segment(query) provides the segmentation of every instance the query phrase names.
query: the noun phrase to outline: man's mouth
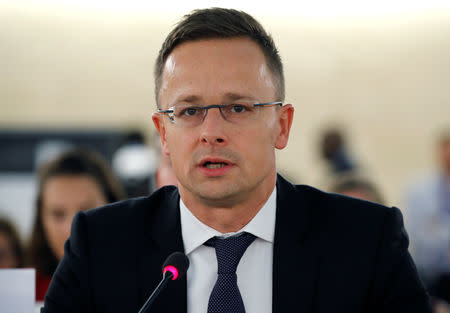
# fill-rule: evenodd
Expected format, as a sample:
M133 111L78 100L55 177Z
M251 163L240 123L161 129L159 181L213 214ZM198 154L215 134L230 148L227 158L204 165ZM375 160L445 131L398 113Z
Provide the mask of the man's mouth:
M221 162L210 162L208 161L203 164L203 167L205 167L209 169L216 169L221 168L228 165L227 163Z

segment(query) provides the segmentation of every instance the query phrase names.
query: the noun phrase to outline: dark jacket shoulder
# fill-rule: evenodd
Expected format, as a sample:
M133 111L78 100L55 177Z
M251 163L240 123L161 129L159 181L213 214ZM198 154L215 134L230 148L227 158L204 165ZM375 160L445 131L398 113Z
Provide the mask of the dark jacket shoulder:
M166 186L157 190L148 196L142 197L132 198L113 203L97 208L79 213L85 215L90 225L94 226L102 224L102 229L115 229L127 227L134 227L134 223L144 220L161 215L165 213L172 213L167 211L174 207L174 200L177 204L178 198L179 200L178 189L174 186ZM161 212L161 208L165 208L166 212Z
M289 207L289 213L298 218L305 218L317 228L325 229L336 225L349 231L353 229L358 232L370 225L374 225L374 227L380 227L383 222L389 216L395 215L397 218L401 217L400 211L394 207L389 207L376 203L339 194L326 192L307 185L294 185L279 176L277 184L278 188L278 207Z

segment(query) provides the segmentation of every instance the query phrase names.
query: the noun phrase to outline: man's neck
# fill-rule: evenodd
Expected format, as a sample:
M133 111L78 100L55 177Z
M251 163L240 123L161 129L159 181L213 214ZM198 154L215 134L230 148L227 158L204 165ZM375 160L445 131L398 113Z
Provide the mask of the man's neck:
M264 205L273 191L276 185L272 185L272 189L266 191L260 195L235 204L231 206L215 205L201 201L188 196L184 196L182 191L180 189L180 194L184 203L194 216L203 223L216 230L222 233L234 232L238 231L248 224Z

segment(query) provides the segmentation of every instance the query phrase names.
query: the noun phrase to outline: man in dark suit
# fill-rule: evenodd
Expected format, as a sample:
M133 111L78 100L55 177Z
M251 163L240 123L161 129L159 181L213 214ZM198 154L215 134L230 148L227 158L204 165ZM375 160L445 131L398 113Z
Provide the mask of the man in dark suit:
M173 282L160 295L148 312L259 312L346 313L431 312L426 294L407 249L408 241L399 210L364 201L326 193L307 186L294 186L276 174L275 149L283 149L287 144L294 110L291 104L284 104L284 80L281 60L272 39L257 21L244 12L216 8L196 11L184 18L166 38L157 60L155 72L157 111L152 118L160 135L163 150L170 158L179 183L177 187L164 187L148 197L129 200L79 214L74 219L71 236L66 245L65 255L58 267L45 300L44 312L137 312L161 278L161 264L172 251L186 252L191 264L186 276Z

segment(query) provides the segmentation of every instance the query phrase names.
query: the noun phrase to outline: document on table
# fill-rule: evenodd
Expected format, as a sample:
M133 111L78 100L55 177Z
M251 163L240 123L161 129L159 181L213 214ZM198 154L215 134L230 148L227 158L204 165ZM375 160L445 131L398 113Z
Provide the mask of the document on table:
M5 313L27 313L34 312L35 300L35 269L0 269L0 312Z

